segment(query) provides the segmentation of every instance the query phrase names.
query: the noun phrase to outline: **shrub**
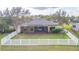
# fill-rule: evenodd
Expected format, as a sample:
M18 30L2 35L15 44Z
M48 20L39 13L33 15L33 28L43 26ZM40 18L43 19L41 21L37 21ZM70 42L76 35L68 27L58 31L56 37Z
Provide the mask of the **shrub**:
M72 29L72 25L70 24L65 24L64 23L63 28L70 31Z
M15 31L15 29L7 29L6 28L5 33L9 33Z
M4 29L3 25L0 24L0 33L3 33L4 31Z
M52 33L59 33L64 30L62 29L58 28L60 29L52 29Z
M8 33L15 31L15 29L13 28L5 28L5 31L3 32Z

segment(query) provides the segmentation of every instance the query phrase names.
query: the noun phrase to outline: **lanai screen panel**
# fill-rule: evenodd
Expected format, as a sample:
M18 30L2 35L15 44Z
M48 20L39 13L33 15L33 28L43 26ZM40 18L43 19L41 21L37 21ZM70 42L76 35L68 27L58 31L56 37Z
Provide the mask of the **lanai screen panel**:
M34 29L34 32L48 32L48 27L46 26L37 26L39 27L34 27L35 31Z

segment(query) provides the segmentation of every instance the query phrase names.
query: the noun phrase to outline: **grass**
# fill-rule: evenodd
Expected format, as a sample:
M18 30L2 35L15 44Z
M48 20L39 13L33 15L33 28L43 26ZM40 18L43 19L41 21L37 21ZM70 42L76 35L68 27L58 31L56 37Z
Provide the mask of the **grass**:
M1 39L8 34L6 33L7 34L0 33L0 45L1 43ZM1 44L0 46L0 51L1 49Z
M0 33L0 41L1 43L1 39L7 35L7 33Z
M61 33L57 34L53 33L55 34L26 34L22 33L20 34L19 34L12 38L15 39L68 39L69 37L65 34L59 34Z
M79 51L79 46L71 45L72 46L62 45L35 45L29 46L25 45L27 46L1 46L1 50L4 51Z
M79 38L79 31L73 31L75 36Z
M76 32L76 33L79 38L79 31Z
M7 35L7 34L0 33L0 39L4 38L3 37Z
M0 44L0 50L3 51L79 51L79 46L74 46L76 45L72 46L74 45L69 46L65 45L34 45L30 46L32 45L29 46L25 45L27 46L23 46L17 45L19 46L15 45L17 46L13 45L15 46L11 45L13 46L7 46L3 45L1 46ZM54 38L57 37L58 35L63 36L66 34L59 35L61 34L54 34L53 36ZM4 37L6 34L0 34L0 38ZM19 34L20 36L25 35L26 37L22 37L24 38L26 38L28 37L26 36L27 34ZM47 35L45 34L46 35L42 34L41 36L44 35L43 37L48 38L46 37L50 35ZM38 37L40 37L40 36L35 34L34 35ZM29 37L30 35L31 34L28 35ZM51 36L52 36L51 34L50 37ZM31 35L31 36L32 36L33 35ZM55 36L56 37L54 37L54 36ZM18 38L18 37L17 36L17 38ZM35 37L35 38L36 38L37 37ZM68 37L67 36L67 38L68 38Z

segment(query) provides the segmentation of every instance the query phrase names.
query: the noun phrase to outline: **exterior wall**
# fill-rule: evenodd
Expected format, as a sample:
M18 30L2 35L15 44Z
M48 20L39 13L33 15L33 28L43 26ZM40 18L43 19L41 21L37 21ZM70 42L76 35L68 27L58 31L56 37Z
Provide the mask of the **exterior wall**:
M21 32L26 33L30 32L34 32L34 27L21 27Z
M51 29L56 29L53 27L57 27L55 26L27 26L29 27L25 26L22 26L21 28L21 32L25 33L29 33L38 32L43 32L50 33L51 31Z
M72 23L73 27L73 30L78 31L79 29L79 23Z
M48 26L48 32L50 32L50 26Z
M28 30L28 32L33 33L34 31L34 27L29 27Z

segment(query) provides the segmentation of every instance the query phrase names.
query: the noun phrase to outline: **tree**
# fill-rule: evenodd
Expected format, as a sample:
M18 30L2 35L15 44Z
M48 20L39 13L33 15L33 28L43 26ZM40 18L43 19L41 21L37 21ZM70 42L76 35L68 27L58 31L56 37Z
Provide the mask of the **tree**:
M1 11L0 9L0 19L1 17L0 21L0 25L6 29L9 29L10 26L15 26L13 27L17 28L17 26L25 22L24 20L25 18L23 17L30 14L29 10L25 9L21 7L12 7L12 9L11 10L7 8L6 9ZM21 18L20 19L20 17L21 17Z
M10 10L11 16L24 16L31 13L29 11L28 9L25 9L21 7L12 7L11 12Z
M0 11L0 17L4 16L3 15L2 11Z
M3 32L7 29L9 29L9 26L6 21L2 18L1 20L0 18L0 29L2 29L1 33L2 32Z
M18 24L19 25L20 25L25 22L25 17L23 17L31 13L29 11L28 9L25 9L21 7L13 7L10 12L10 13L13 18L12 17L14 25L17 29ZM14 19L14 17L15 17L15 18ZM21 17L21 18L20 19L20 17Z
M59 10L55 13L53 14L53 18L59 21L60 24L65 23L63 22L67 23L68 21L67 13L64 11L60 9L61 10Z
M6 17L10 16L10 11L7 7L3 12L3 15Z

